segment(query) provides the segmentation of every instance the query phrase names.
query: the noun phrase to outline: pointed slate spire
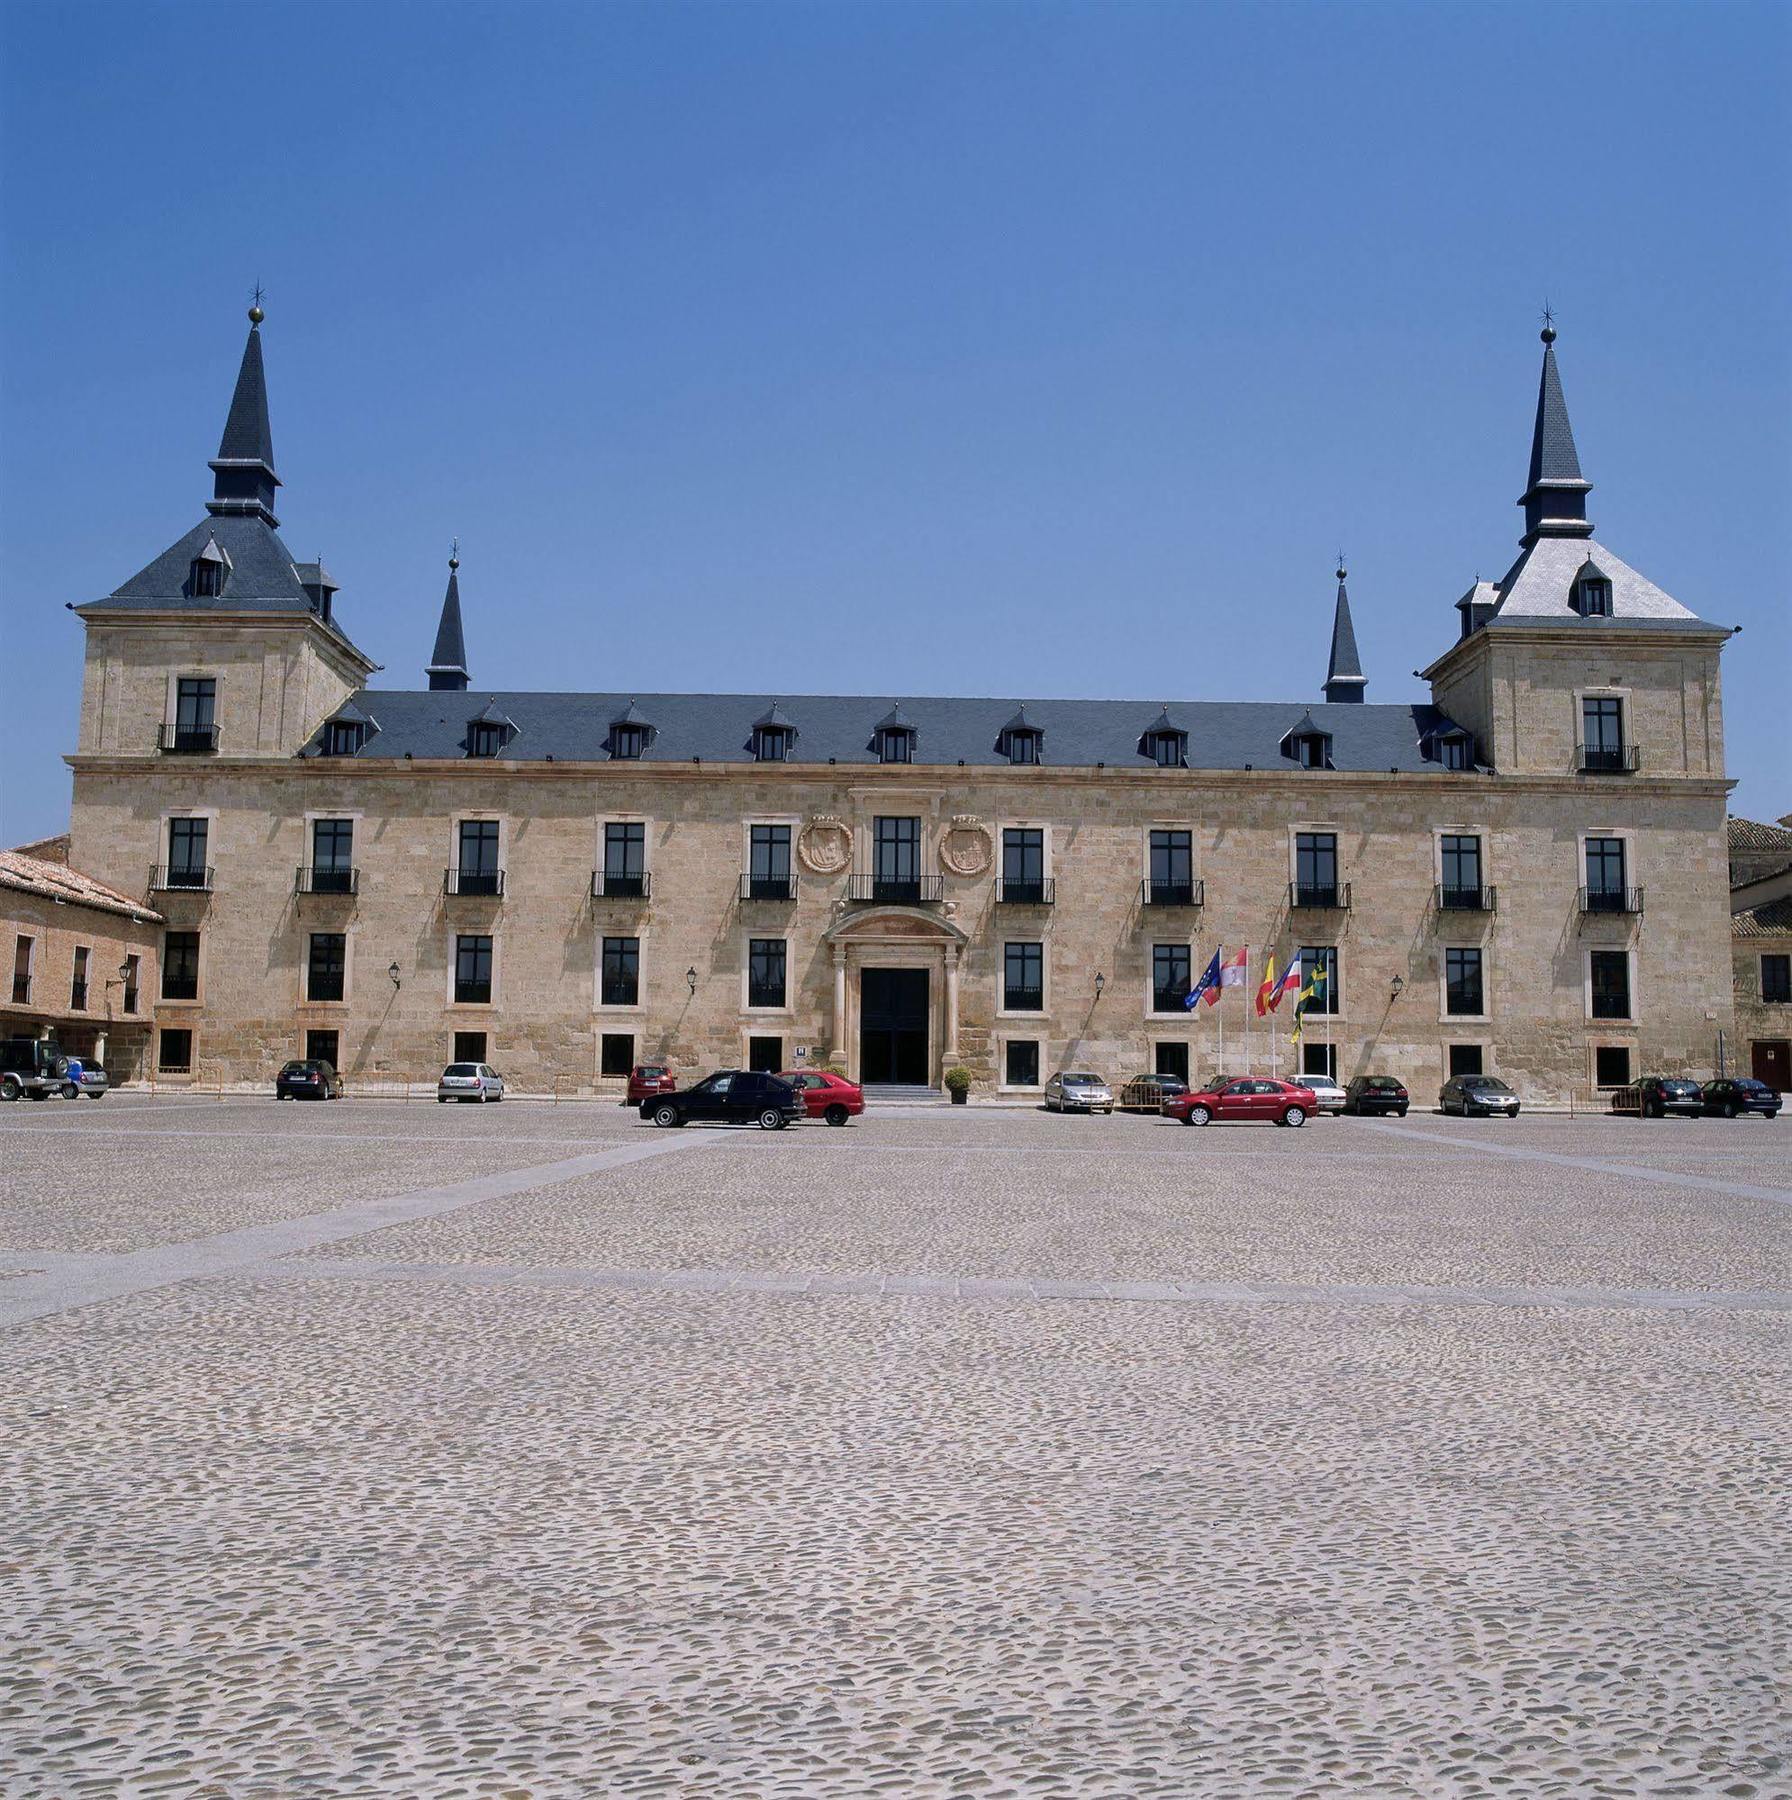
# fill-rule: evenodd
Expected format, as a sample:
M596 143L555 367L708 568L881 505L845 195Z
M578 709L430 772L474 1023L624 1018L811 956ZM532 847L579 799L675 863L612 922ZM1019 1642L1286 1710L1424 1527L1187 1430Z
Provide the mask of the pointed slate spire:
M1527 548L1542 536L1591 537L1592 527L1585 517L1585 496L1592 486L1582 476L1553 348L1557 334L1547 315L1540 341L1545 345L1526 491L1518 503L1525 509L1526 532L1520 543Z
M279 522L273 513L274 490L281 484L275 472L259 327L264 315L258 303L249 310L250 328L217 457L207 465L214 471L214 496L207 509L215 515L252 515L277 528Z
M1362 671L1346 587L1347 572L1341 557L1336 573L1338 585L1328 667L1324 690L1326 701L1334 703L1363 703L1367 681Z
M449 576L431 660L425 671L431 691L464 691L469 686L458 583L459 558L452 552L449 561Z

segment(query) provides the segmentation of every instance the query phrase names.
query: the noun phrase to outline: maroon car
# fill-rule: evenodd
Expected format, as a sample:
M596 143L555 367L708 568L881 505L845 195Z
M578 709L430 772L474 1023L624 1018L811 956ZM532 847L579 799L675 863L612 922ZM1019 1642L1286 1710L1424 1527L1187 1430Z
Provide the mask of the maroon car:
M798 1090L809 1118L821 1118L831 1126L844 1126L850 1118L862 1115L865 1105L862 1087L835 1073L817 1070L780 1072L780 1077Z
M1164 1101L1162 1113L1191 1126L1220 1122L1269 1122L1279 1126L1301 1127L1316 1108L1313 1091L1292 1082L1261 1076L1245 1076L1210 1080L1190 1092Z
M677 1082L668 1065L642 1064L632 1068L628 1080L624 1104L637 1109L648 1100L677 1091Z

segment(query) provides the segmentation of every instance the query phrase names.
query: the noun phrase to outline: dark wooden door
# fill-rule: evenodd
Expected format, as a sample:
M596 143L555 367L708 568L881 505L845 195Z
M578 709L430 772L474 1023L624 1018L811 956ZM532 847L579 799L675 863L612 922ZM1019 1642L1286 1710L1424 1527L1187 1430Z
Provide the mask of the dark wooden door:
M1752 1073L1755 1079L1782 1093L1792 1090L1792 1044L1785 1040L1757 1040L1752 1045Z
M860 1005L861 1021L860 1076L861 1082L924 1085L929 1079L929 975L926 969L865 969L861 975Z

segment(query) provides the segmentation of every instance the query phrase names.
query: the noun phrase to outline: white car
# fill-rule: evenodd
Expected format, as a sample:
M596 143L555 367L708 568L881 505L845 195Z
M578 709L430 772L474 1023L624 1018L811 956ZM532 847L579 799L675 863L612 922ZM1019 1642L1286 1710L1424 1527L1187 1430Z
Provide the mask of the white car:
M506 1088L501 1077L487 1063L452 1063L444 1071L438 1082L437 1098L439 1103L451 1101L502 1101Z
M1100 1112L1112 1114L1114 1103L1112 1090L1100 1076L1085 1071L1065 1071L1053 1074L1044 1089L1044 1102L1048 1110Z
M1315 1100L1315 1111L1319 1113L1342 1114L1345 1104L1346 1096L1344 1088L1331 1077L1323 1074L1312 1073L1290 1076L1292 1081L1311 1090Z

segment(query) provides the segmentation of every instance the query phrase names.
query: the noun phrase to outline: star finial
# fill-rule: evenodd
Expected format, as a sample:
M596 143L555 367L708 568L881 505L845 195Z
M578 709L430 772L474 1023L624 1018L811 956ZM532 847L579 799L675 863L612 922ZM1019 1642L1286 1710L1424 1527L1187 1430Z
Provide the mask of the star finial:
M1345 554L1341 548L1337 557L1336 578L1342 583L1347 577L1347 572Z
M252 325L259 326L265 316L261 303L266 292L258 280L252 291L252 301L248 316Z
M1543 326L1540 340L1546 345L1553 344L1557 335L1554 325L1555 316L1546 297L1541 314Z

